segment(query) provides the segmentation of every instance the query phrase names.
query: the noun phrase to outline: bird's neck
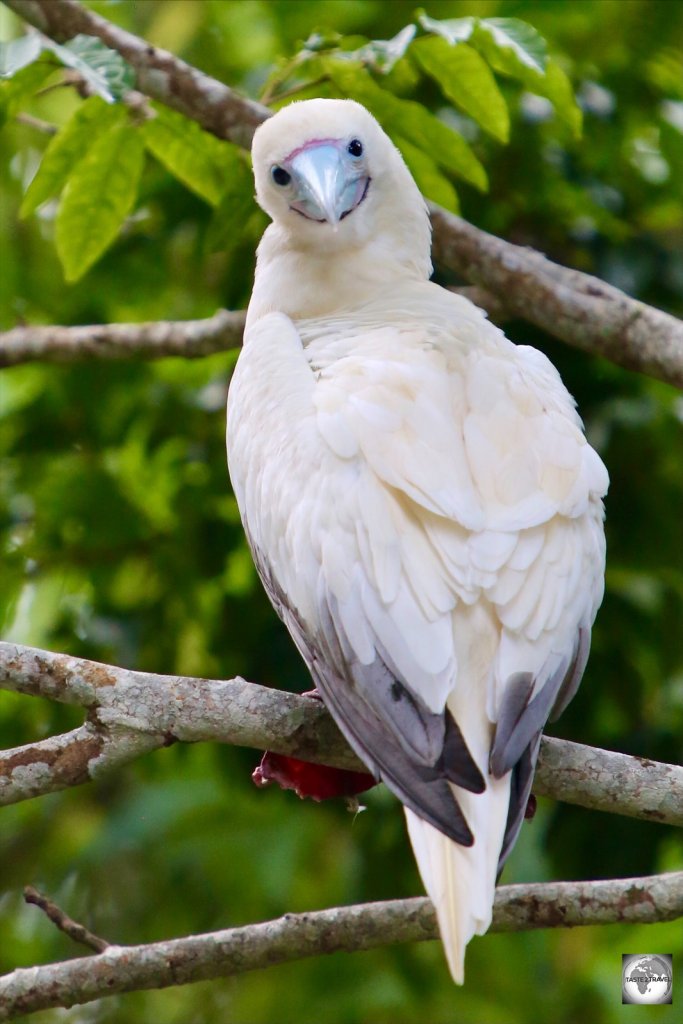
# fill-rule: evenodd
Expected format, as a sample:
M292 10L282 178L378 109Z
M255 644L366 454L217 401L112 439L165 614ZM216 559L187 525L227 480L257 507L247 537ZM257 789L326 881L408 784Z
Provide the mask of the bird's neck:
M275 225L269 225L259 245L254 287L248 311L247 326L270 312L281 312L296 320L332 315L362 305L391 283L399 289L402 282L426 281L431 273L431 263L428 255L420 257L419 253L425 251L425 246L390 246L377 240L360 248L319 251L293 248L285 233Z

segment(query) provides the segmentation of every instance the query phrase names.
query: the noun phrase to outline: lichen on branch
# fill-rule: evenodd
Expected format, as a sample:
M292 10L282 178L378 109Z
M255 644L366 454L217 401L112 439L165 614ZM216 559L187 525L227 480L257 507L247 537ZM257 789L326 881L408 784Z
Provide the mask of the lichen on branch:
M261 686L238 677L227 680L211 680L144 673L0 641L0 688L77 705L89 710L86 724L71 732L0 753L0 806L84 783L169 743L208 741L245 746L352 771L365 770L344 739L321 702ZM683 825L683 768L548 737L543 740L534 788L537 793L595 809L662 823Z
M14 971L0 978L0 1021L13 1020L41 1009L86 1003L106 996L230 976L322 954L367 950L388 944L436 939L438 934L433 907L428 899L420 897L285 915L279 919L210 933L136 946L107 946L101 954ZM654 923L683 917L683 871L642 878L502 886L496 892L491 931L507 932L546 928L615 923Z

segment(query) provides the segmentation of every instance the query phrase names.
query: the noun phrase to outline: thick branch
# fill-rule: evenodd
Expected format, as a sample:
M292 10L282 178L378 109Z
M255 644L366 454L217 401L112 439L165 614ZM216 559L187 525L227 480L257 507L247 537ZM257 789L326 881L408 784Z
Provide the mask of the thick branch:
M150 674L108 666L63 655L0 642L0 688L47 698L88 708L88 721L73 732L0 753L0 806L83 783L174 740L186 742L213 741L270 750L309 761L352 770L363 769L320 702L235 679L220 681ZM674 766L546 737L543 742L534 790L543 795L595 809L683 827L683 767Z
M185 358L196 358L241 346L246 312L219 310L212 317L200 320L66 326L47 326L19 327L0 333L0 368L33 361L68 362L91 358L113 360L135 357L149 359L177 356ZM451 289L486 309L491 319L498 323L509 317L502 303L492 294L476 286Z
M219 309L211 318L186 321L163 321L134 324L119 324L64 327L58 326L18 327L0 334L0 368L35 360L68 362L90 357L106 359L123 359L135 356L153 359L171 356L195 358L241 345L245 314L241 311L233 312Z
M110 946L100 955L13 971L0 979L0 1021L10 1020L42 1009L86 1003L107 995L170 986L228 976L326 953L362 951L393 943L436 939L437 931L432 905L425 897L286 915L278 920L140 946ZM613 923L650 923L672 920L683 915L683 871L659 876L608 881L502 886L496 894L492 932Z
M678 386L683 385L683 321L637 301L593 277L549 262L542 254L507 243L436 207L432 207L435 260L466 279L502 297L509 311L574 346L609 359L629 369L640 371ZM265 107L239 96L219 82L96 15L73 0L3 0L19 16L59 41L79 33L94 35L122 54L136 70L138 90L190 116L208 131L247 147L257 126L272 113Z
M587 274L560 266L534 250L514 245L485 232L453 214L431 205L434 261L503 298L507 312L529 322L571 345L606 358L617 364L683 387L683 321L634 299L615 287Z
M82 784L106 772L111 771L167 744L167 740L162 736L125 728L108 728L99 722L95 724L88 722L70 732L30 744L0 752L0 806L15 803Z

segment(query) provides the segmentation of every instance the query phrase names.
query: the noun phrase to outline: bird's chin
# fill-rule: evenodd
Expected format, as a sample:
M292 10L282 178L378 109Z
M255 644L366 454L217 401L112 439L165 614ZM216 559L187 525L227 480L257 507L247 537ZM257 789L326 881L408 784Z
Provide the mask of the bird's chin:
M314 216L312 212L308 212L305 208L308 204L304 202L292 202L289 208L294 212L305 218L305 219L315 223L327 223L326 218Z
M322 210L309 200L294 201L290 205L290 209L306 219L315 223L323 224L328 223L336 230L337 224L349 216L361 205L368 195L371 179L367 177L358 179L350 205L339 214L338 221L334 221L325 216Z

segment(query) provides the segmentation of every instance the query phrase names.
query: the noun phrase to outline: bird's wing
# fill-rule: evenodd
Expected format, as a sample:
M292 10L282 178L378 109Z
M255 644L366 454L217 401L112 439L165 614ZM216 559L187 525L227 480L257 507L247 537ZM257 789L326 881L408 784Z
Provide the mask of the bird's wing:
M233 486L257 569L278 613L288 627L330 709L352 746L378 777L382 777L403 802L459 843L472 844L472 835L451 793L449 778L472 790L483 789L484 781L444 703L454 674L451 632L447 616L454 603L445 586L431 587L439 609L429 622L418 610L406 573L419 570L420 546L427 547L417 526L411 528L392 495L360 455L340 455L327 441L315 393L323 380L314 373L296 328L286 316L271 313L250 327L230 387L228 406L228 457ZM416 612L431 631L424 644L417 629L411 643L404 643L403 630L412 630ZM412 528L413 545L401 530ZM429 600L430 587L421 587L423 598Z
M553 366L538 352L498 341L469 350L406 325L368 330L340 357L321 370L314 393L319 430L337 456L360 466L355 498L357 545L361 578L351 587L335 587L334 555L323 568L328 602L326 636L334 629L336 642L361 656L351 687L333 694L340 717L347 701L349 728L358 728L357 704L361 697L406 737L390 685L380 686L367 668L371 654L380 659L387 679L398 678L407 696L421 699L435 715L458 704L450 695L467 687L459 667L457 624L464 608L480 601L489 604L498 633L496 651L478 699L486 702L489 720L496 723L489 768L498 778L519 765L518 795L508 829L511 838L520 823L534 766L524 752L537 750L539 733L553 710L559 711L575 692L586 662L592 621L601 598L604 557L601 498L608 481L601 461L586 442L574 406ZM422 743L425 759L435 764L432 746ZM481 772L487 769L476 749L473 753ZM468 733L457 714L467 750Z
M495 775L510 769L535 739L553 705L574 687L571 665L582 660L579 627L589 628L599 599L602 551L599 496L607 483L603 466L585 442L569 396L545 357L498 341L498 332L487 325L492 344L473 349L447 337L429 337L415 321L378 327L349 323L305 349L291 322L279 315L269 327L260 322L270 360L257 372L272 376L285 357L296 370L301 403L296 409L279 408L277 466L266 485L261 469L247 486L252 492L245 519L259 570L331 710L351 744L408 807L458 843L469 845L473 837L448 782L473 793L483 789L490 747L470 738L469 710L457 697L470 692L458 624L469 607L484 605L496 639L478 670L476 701L498 725L491 761Z

